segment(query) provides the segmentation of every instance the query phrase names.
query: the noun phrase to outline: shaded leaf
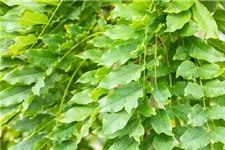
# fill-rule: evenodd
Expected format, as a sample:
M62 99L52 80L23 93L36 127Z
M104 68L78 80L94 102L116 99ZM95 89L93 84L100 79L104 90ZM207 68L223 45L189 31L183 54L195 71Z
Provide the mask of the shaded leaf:
M117 140L108 150L138 150L139 143L134 140L134 139L128 137L124 137L122 138Z

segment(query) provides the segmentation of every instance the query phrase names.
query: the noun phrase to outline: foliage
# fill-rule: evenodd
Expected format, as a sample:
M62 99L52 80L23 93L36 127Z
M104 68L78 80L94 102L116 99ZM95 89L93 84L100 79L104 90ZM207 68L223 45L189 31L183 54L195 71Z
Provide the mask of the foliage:
M59 150L82 150L97 149L120 150L147 150L151 148L158 150L183 149L223 149L225 144L225 44L224 40L225 28L225 3L221 1L191 1L183 2L178 0L168 1L135 0L131 1L74 1L16 0L2 0L0 13L1 31L0 45L1 51L0 66L1 72L0 110L1 116L1 149L22 150L38 150L42 149Z

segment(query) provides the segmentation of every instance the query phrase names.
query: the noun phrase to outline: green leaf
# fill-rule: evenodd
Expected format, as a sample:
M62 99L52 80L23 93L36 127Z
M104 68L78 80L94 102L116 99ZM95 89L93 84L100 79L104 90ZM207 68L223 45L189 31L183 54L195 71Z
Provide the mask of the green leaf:
M72 137L77 131L77 130L74 125L75 124L65 124L61 126L57 126L53 128L52 133L48 136L51 140L60 141L64 141L70 139L70 137Z
M218 119L222 119L225 120L225 107L224 106L214 105L212 106L211 106L207 109L206 114L208 118L218 120Z
M0 57L0 62L1 66L0 64L0 70L7 68L15 67L16 66L22 63L23 61L19 59L16 58L12 59L8 57Z
M183 104L178 104L173 107L172 108L173 114L180 119L185 120L183 121L188 121L188 114L189 114L191 110L191 106Z
M129 136L134 138L137 142L140 142L140 137L144 135L145 131L143 125L141 124L141 120L140 119L136 119L137 121L136 120L137 124L136 122L135 126L132 126L132 130L129 132Z
M196 31L197 33L198 28L197 24L193 21L191 20L186 24L185 24L183 28L177 31L178 34L182 36L187 37L195 35Z
M107 150L138 150L139 143L134 140L134 139L128 137L124 137L119 139Z
M195 3L192 8L193 16L194 20L197 22L198 26L202 28L205 31L206 35L206 36L214 38L218 38L218 29L217 25L215 21L208 10L207 9L201 2L197 1L195 1ZM204 14L204 17L201 15Z
M107 67L111 67L114 64L121 65L127 62L130 58L134 57L131 52L137 49L138 44L140 44L140 41L138 40L139 41L123 42L125 43L118 46L115 46L115 47L109 50L103 54L101 59L99 63L99 65L103 65ZM121 57L116 57L119 56Z
M206 98L207 97L215 97L220 96L224 94L225 94L225 81L222 82L217 79L216 80L208 81L204 86L204 90Z
M95 70L91 70L93 71L89 71L83 74L76 82L84 84L86 83L87 84L95 85L98 81L96 79L95 75L97 71Z
M184 3L182 1L178 0L173 0L173 1L169 3L169 7L164 10L164 12L171 13L180 13L180 12L188 10L194 3L195 2L191 0L187 1Z
M225 41L220 40L216 39L213 39L211 38L207 40L207 43L213 46L219 50L223 52L225 52Z
M20 86L21 85L17 86L14 86L6 89L0 92L0 103L1 107L5 107L13 104L17 104L20 103L27 98L28 98L28 97L31 93L31 91L29 87L25 86Z
M31 34L27 35L29 36L19 36L15 38L15 44L14 44L10 46L10 50L14 53L18 52L20 48L21 48L28 45L35 44L37 41L37 39L35 35Z
M195 83L189 82L186 88L185 87L185 92L184 96L186 96L190 94L191 95L196 99L199 99L203 97L204 96L204 92L203 87L202 88L199 84Z
M125 107L125 109L130 115L133 108L137 108L138 104L138 98L142 97L143 95L142 87L138 84L134 82L129 84L124 86L125 87L120 88L107 97L102 99L100 103L100 112L117 112L121 110Z
M19 112L20 108L19 106L15 104L16 105L11 105L6 107L2 107L2 106L1 104L0 111L0 115L1 113L0 118L0 123L1 121L0 125L1 125L8 121L8 120Z
M152 144L153 140L155 136L155 132L151 132L151 134L147 135L144 140L144 141L141 142L139 147L140 149L141 150L146 150L150 148Z
M156 132L157 134L164 133L168 135L172 135L172 127L170 123L170 119L166 111L162 109L158 109L157 111L156 109L156 115L155 115L151 117L151 121L150 121L153 128Z
M87 42L90 43L94 45L96 47L101 47L99 48L103 47L107 47L113 43L113 39L112 41L108 36L102 36L94 38L91 40Z
M48 22L49 21L47 16L41 13L35 12L26 12L24 16L22 17L24 18L19 18L18 21L21 25L28 26L30 26L40 24L47 24Z
M107 35L110 39L114 40L118 39L125 40L132 39L136 39L138 36L137 32L130 26L129 25L121 24L123 25L119 25L111 29L109 29L105 31L105 35Z
M64 43L66 42L66 38L64 36L57 34L49 34L45 35L39 38L42 39L43 43L49 47L53 52L60 52L61 50L61 48L63 44Z
M59 0L32 0L35 2L47 4L56 5L59 3Z
M154 98L158 104L165 104L165 105L169 103L170 101L167 99L171 97L171 94L168 88L164 83L160 83L160 84L154 86L153 94Z
M149 10L150 6L151 8L152 2L149 0L133 0L132 3L132 4L136 9L141 11L145 11Z
M213 141L216 142L220 141L221 142L224 144L225 144L225 127L216 127L215 129L211 130L211 136L210 136Z
M111 13L111 17L114 19L118 17L119 17L123 18L127 20L134 20L136 19L144 16L144 12L139 11L136 9L135 8L132 4L126 5L127 4L123 4L121 5L117 5L113 10Z
M189 121L188 119L188 124L191 124L195 126L200 126L206 122L207 121L205 109L204 111L202 107L200 106L202 105L197 104L195 105L191 108L191 111L188 115Z
M3 78L3 80L13 85L14 84L18 83L28 85L32 83L36 82L41 78L43 78L44 73L41 69L33 67L20 67L22 68L18 68L9 73L6 74Z
M78 92L75 94L73 96L69 102L70 103L84 104L88 104L92 102L94 102L94 101L90 96L92 91L91 89L88 89L84 90L80 92Z
M182 12L178 14L168 14L166 18L166 23L167 27L166 31L169 32L174 32L176 30L180 29L189 21L191 17L191 13L190 10L189 10ZM177 23L174 23L175 22Z
M66 141L61 143L56 143L58 144L53 147L49 149L51 150L73 150L77 149L77 145L76 142L72 141Z
M43 139L44 134L39 134L41 135L34 136L27 140L24 140L17 144L11 147L10 146L10 150L26 150L24 149L28 150L32 150L34 147L34 145Z
M116 113L108 114L110 113L105 114L105 116L104 116L102 124L103 124L102 129L102 133L105 134L111 134L119 130L124 128L126 125L131 116L124 110L121 111Z
M150 106L149 101L146 97L139 105L137 109L138 109L138 110L143 116L147 117L151 117L151 116L156 114L155 111L154 107Z
M205 64L200 66L199 69L200 78L203 79L211 79L219 77L225 70L225 69L219 67L221 66L218 65L213 63L211 64Z
M173 56L173 60L186 60L190 58L190 57L185 50L184 46L181 46L177 48L176 51L175 55Z
M202 148L209 144L210 142L210 134L207 132L201 127L192 127L194 128L190 128L181 136L180 140L180 144L181 148L188 149L192 150Z
M178 68L176 73L176 77L182 76L184 79L188 79L188 80L199 77L199 73L197 68L193 62L188 60L185 60L185 62L184 60Z
M121 67L122 68L116 69L117 70L111 72L100 82L99 87L101 87L107 89L112 89L118 86L119 85L125 85L129 83L133 80L137 80L140 76L143 69L144 68L140 66L135 64L130 64L126 65Z
M185 48L189 55L194 58L208 61L208 62L212 63L225 61L225 58L223 54L216 50L212 47L206 44L202 39L194 37L190 37L185 43Z
M50 67L57 61L58 57L57 55L56 55L52 52L48 50L42 49L34 49L30 50L24 53L24 55L32 64L42 67Z
M95 63L99 63L102 56L104 52L105 51L100 50L93 49L85 51L78 55L75 55L78 57L82 59L89 59Z
M174 146L173 141L174 143L174 140L172 136L168 136L164 134L159 134L161 135L156 135L153 140L153 147L157 150L172 150Z
M70 109L66 112L61 115L63 116L61 116L59 121L63 123L70 123L76 121L82 121L84 120L91 115L96 108L95 107L83 106L77 106L75 107L74 107Z

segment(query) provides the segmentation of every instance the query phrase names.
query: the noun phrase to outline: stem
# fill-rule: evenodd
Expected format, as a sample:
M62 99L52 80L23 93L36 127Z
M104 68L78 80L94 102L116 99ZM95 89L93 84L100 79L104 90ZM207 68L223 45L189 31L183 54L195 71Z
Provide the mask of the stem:
M157 67L155 63L154 66L154 79L155 77L154 81L155 79L155 83L157 86ZM155 46L156 44L154 54L154 59L158 58L157 57L157 33L156 35L156 39Z
M144 69L143 82L143 87L145 93L145 87L146 73L146 64L147 50L147 32L148 26L147 24L145 31L144 45L144 57L143 61Z
M61 112L62 111L62 107L65 100L65 98L67 94L69 88L74 77L78 71L85 61L86 60L83 60L74 72L71 77L70 80L69 80L63 95L60 105L58 113L59 116Z
M160 36L158 36L159 39L162 44L163 48L163 49L165 53L167 65L170 69L170 64L168 54L167 49L165 45ZM171 88L172 86L172 77L170 72L169 74L169 82Z

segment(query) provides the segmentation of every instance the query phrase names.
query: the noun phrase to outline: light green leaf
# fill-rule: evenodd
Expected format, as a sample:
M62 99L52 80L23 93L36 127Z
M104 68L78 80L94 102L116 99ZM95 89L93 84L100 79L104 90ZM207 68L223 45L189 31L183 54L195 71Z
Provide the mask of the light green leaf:
M121 110L125 107L125 109L130 115L133 108L137 108L138 104L138 98L142 97L143 95L142 87L139 84L135 83L130 83L130 84L123 86L125 87L120 88L107 97L102 99L100 103L100 112L117 112Z
M58 144L53 147L49 149L51 150L76 150L77 149L77 145L76 142L72 141L65 141L67 142L57 143Z
M11 72L6 74L3 78L3 80L13 85L14 84L18 83L28 85L32 83L36 82L41 78L43 78L44 73L41 69L33 67L20 67L22 68L17 68Z
M17 104L20 103L27 98L28 98L28 97L31 93L31 91L29 87L25 86L15 86L8 88L0 92L0 105L1 107L5 107L13 104Z
M193 36L197 31L198 30L198 26L197 25L194 21L190 20L187 24L185 24L183 28L177 31L178 34L185 37Z
M224 106L214 105L215 106L211 106L207 109L206 114L208 118L218 120L218 119L222 119L225 120L225 107Z
M95 63L99 63L100 60L104 52L105 51L100 50L93 49L85 51L78 55L75 55L78 57L82 59L89 59Z
M211 130L211 136L210 136L213 141L216 142L220 141L221 142L224 144L225 144L225 127L216 127L215 129Z
M40 24L47 24L49 20L48 21L48 17L44 14L37 12L26 12L24 16L22 17L24 18L19 18L18 21L21 25L28 26L30 26Z
M44 77L42 77L38 79L36 83L32 88L33 89L31 89L34 94L36 95L40 95L40 92L41 88L45 87Z
M117 70L111 72L100 82L99 87L101 87L107 89L112 89L118 86L119 85L125 85L129 83L133 80L137 80L140 76L143 69L144 68L140 66L135 64L130 64L126 65L121 67L122 68L116 69Z
M135 56L130 53L134 50L137 49L138 44L140 44L140 41L133 41L129 42L123 42L125 43L118 46L115 46L115 47L107 51L103 54L101 59L99 63L99 65L103 65L107 67L111 67L114 64L121 65L128 61L131 58ZM118 57L119 56L121 57Z
M153 94L154 98L158 104L165 104L165 105L169 103L170 101L167 99L171 97L171 94L168 88L164 83L160 83L160 84L154 86Z
M96 73L95 76L99 81L100 81L105 78L105 76L109 74L112 70L111 68L103 67L99 68L98 68Z
M216 64L212 63L213 64L205 64L200 66L199 69L200 78L203 79L211 79L219 77L225 70L224 68L220 68L220 66Z
M145 11L149 10L152 4L153 3L149 0L133 0L132 3L132 4L136 9L141 11Z
M110 113L105 114L104 118L103 119L103 123L102 121L103 125L102 132L104 134L111 134L119 130L124 128L126 125L131 116L130 114L129 114L124 110L121 111L116 113L108 114Z
M92 114L95 109L95 107L83 106L77 106L75 107L74 107L68 110L67 112L63 113L59 121L63 123L70 123L76 121L82 121L84 120Z
M156 114L154 107L150 106L149 99L145 98L139 105L137 109L138 109L138 110L143 116L147 117L151 117L151 116Z
M203 87L202 88L199 84L195 83L189 82L186 88L185 87L185 92L184 96L186 96L190 94L191 95L196 99L199 99L203 97L204 96L204 92Z
M20 48L21 48L28 45L35 44L37 41L37 39L35 35L31 34L27 35L29 36L17 36L15 39L15 44L14 44L10 46L10 50L14 53L18 52Z
M44 135L45 134L39 134L41 135L34 136L27 140L24 140L17 144L11 147L10 146L10 150L26 150L24 149L28 150L32 150L35 144L42 140Z
M137 10L132 4L126 5L127 4L123 4L121 5L117 5L113 10L111 13L111 17L114 19L118 17L121 17L127 20L134 20L138 18L143 17L145 13Z
M207 40L207 43L211 45L217 49L223 52L225 52L225 41L224 41L217 39L213 39L211 38Z
M23 61L19 59L16 58L12 59L8 57L0 57L0 70L7 68L10 68L18 65L22 63Z
M191 14L190 10L187 10L187 11L179 13L180 14L168 14L166 18L166 23L167 27L166 31L169 32L174 32L176 30L181 29L188 21L189 23L190 17L191 19ZM174 23L175 22L177 23Z
M183 1L179 0L173 0L173 1L169 3L169 7L164 10L164 12L171 13L180 13L180 12L188 10L194 3L194 1L190 0L189 1L185 1L185 4Z
M207 145L210 143L210 134L207 132L201 127L192 127L194 128L190 128L181 136L180 141L181 143L180 144L181 148L193 150L205 147Z
M113 29L109 29L105 31L105 35L107 35L110 39L114 40L118 39L125 40L131 39L135 39L139 36L138 35L132 27L128 25L123 24L112 28Z
M48 50L42 49L33 49L31 50L30 50L24 53L24 56L29 59L29 60L32 64L37 65L41 67L50 67L57 61L58 57L57 55L56 55L52 52Z
M138 150L139 143L133 139L128 137L124 137L119 139L107 150Z
M174 143L174 140L172 136L168 136L164 134L159 134L161 135L156 135L153 140L153 146L155 149L156 150L172 150L174 146L173 141Z
M158 109L157 111L156 109L156 115L155 115L151 117L151 121L150 121L153 128L156 132L157 134L164 133L168 135L172 135L172 127L170 123L170 119L166 111L162 109Z
M96 79L95 75L97 71L95 70L91 70L93 71L89 71L83 74L76 82L84 84L87 83L93 85L97 84L98 80Z
M0 125L4 124L6 122L12 117L19 112L20 108L19 106L15 104L16 105L5 106L7 107L2 107L2 106L1 104L0 111L0 115L1 113L0 118Z
M35 2L47 4L56 5L59 3L59 0L32 0Z
M189 55L194 58L198 59L205 60L211 63L223 61L225 61L225 58L223 54L216 50L212 47L206 44L205 41L199 38L194 37L190 37L185 43L185 48Z
M90 43L94 45L96 47L107 47L113 43L113 39L112 41L108 36L102 36L94 38L91 40L87 42Z
M216 80L208 81L204 86L204 90L206 98L207 97L215 97L220 96L224 94L225 94L225 81L222 82L217 79Z
M189 121L188 119L188 124L191 124L195 126L200 126L206 122L207 121L205 109L204 111L202 107L200 106L202 105L197 104L195 105L191 108L191 111L188 115Z
M214 38L218 38L218 29L217 25L215 21L208 10L207 9L201 2L197 1L195 1L195 3L192 8L193 16L194 20L197 22L198 26L202 28L205 31L206 35L206 36ZM202 14L204 14L204 18L203 16Z
M60 141L64 141L70 139L70 137L72 137L77 131L76 126L75 128L74 124L64 124L61 126L57 126L53 128L52 133L48 136L51 140Z
M94 101L90 96L92 91L91 89L88 89L84 90L80 92L75 93L69 102L70 103L84 104L88 104L92 102L94 102Z
M188 60L190 57L185 50L184 46L181 46L177 48L176 51L175 55L173 56L173 60Z
M176 73L176 77L182 76L184 79L188 79L188 80L199 77L199 73L197 68L193 62L188 60L185 61L184 60L178 68Z

